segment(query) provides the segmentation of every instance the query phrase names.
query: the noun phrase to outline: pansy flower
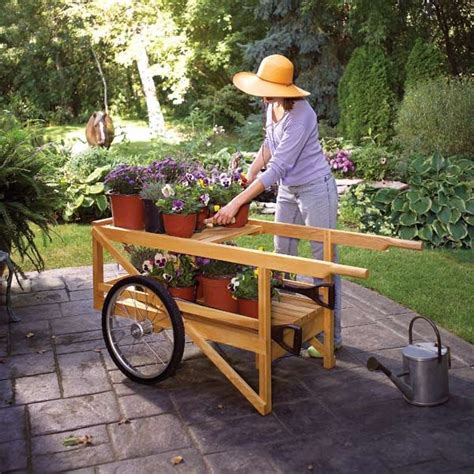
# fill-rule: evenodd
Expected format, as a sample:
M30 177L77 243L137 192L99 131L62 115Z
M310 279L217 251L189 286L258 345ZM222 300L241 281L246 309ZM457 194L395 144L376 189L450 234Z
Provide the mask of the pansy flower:
M175 213L179 213L183 210L184 206L184 202L183 201L179 199L175 199L172 203L172 211Z
M171 196L174 196L175 194L174 190L171 185L167 184L162 188L162 190L161 191L164 197L167 198Z

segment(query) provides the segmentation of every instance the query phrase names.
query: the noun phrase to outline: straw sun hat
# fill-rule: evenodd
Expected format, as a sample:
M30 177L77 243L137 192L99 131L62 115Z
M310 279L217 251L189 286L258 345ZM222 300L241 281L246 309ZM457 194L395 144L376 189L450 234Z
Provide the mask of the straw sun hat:
M282 55L272 55L264 58L259 66L257 74L249 72L241 72L234 75L233 80L234 85L242 91L248 94L261 97L283 97L288 98L309 96L311 94L293 84L293 79L294 67L291 61Z

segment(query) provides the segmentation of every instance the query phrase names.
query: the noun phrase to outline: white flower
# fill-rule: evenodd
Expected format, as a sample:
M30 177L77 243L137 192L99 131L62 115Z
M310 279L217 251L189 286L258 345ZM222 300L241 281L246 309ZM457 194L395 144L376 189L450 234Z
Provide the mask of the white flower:
M171 185L167 184L160 190L165 198L167 198L171 196L174 196L175 194L174 190Z
M144 272L148 272L152 271L153 267L153 262L150 260L145 260L142 265L142 269Z
M165 273L164 272L163 277L166 282L170 282L173 278L172 275Z

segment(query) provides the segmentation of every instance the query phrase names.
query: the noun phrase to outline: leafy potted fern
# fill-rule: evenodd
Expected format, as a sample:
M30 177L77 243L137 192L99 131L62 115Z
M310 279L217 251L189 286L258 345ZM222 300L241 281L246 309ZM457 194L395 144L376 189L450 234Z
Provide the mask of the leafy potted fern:
M47 172L49 164L45 152L46 148L34 146L35 129L24 126L17 121L13 115L7 112L0 112L0 215L0 249L8 253L15 252L21 260L28 259L38 271L44 269L44 262L34 239L39 230L46 238L49 238L50 226L54 224L56 211L59 207L60 193L48 180ZM21 272L21 266L17 261L13 263L16 269ZM38 226L37 230L32 226Z

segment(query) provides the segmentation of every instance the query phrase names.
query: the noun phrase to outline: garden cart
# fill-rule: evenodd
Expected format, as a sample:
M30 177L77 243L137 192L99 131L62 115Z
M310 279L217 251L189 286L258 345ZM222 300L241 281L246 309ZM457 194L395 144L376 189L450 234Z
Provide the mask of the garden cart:
M357 278L368 278L368 269L333 263L334 245L344 245L380 250L395 247L419 250L422 243L379 236L251 219L243 228L214 227L194 234L192 238L181 238L112 226L112 218L94 222L92 230L93 244L93 279L94 307L102 312L102 324L107 349L118 368L131 379L140 383L155 383L173 375L183 355L186 334L263 416L272 411L272 388L271 379L272 361L290 352L299 353L301 343L307 341L321 352L325 369L335 367L333 318L334 298L333 276L337 274ZM117 243L158 249L256 267L258 271L258 297L259 311L257 319L208 307L201 304L172 298L166 288L151 277L144 276L118 249ZM324 251L324 260L315 260L228 245L224 243L244 235L269 234L322 242ZM213 341L255 353L258 376L258 389L254 390L214 347ZM324 282L320 285L286 281L278 299L271 297L271 271L315 277ZM109 281L104 281L104 249L129 273Z

